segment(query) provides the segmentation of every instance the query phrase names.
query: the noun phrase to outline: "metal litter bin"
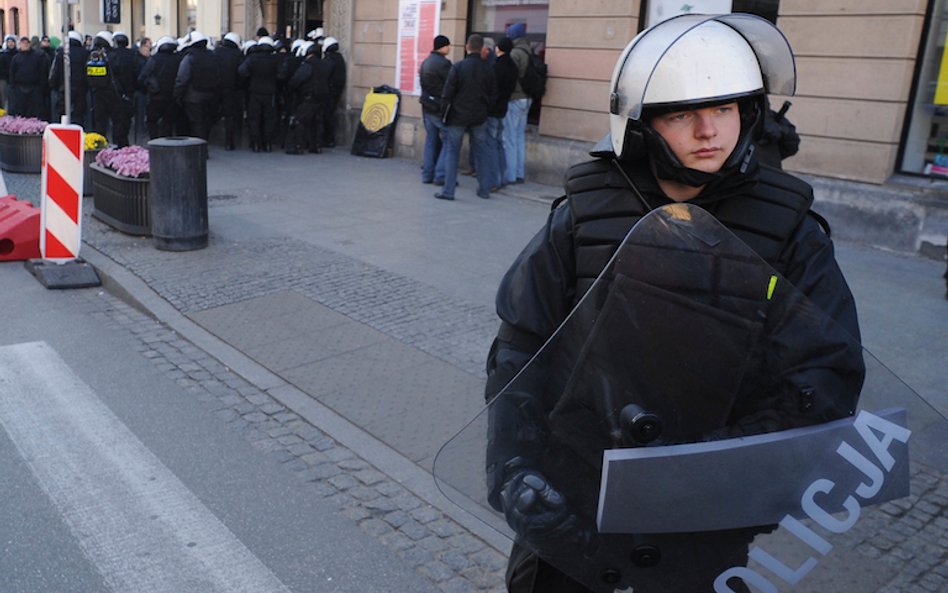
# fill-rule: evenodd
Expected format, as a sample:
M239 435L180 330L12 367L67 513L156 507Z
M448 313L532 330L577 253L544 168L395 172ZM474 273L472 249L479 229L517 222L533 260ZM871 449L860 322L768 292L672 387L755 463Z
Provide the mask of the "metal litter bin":
M151 231L155 247L160 250L181 251L200 249L206 247L208 242L207 155L207 143L203 139L188 137L165 137L148 141L150 165L150 205Z

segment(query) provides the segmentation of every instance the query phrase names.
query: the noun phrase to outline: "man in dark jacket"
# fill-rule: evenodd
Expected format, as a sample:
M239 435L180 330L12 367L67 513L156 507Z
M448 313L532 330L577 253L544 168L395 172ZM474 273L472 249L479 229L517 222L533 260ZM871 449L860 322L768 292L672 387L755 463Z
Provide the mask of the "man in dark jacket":
M331 148L335 146L335 135L336 131L335 120L335 113L346 86L346 65L345 60L339 52L339 43L334 37L326 37L323 43L323 59L327 60L332 66L330 77L330 94L324 115L324 146Z
M488 110L496 93L494 74L490 64L482 58L483 38L477 34L472 34L467 41L465 58L451 67L441 98L447 107L444 135L445 143L445 184L443 190L435 194L437 199L453 200L457 181L458 163L464 132L471 131L471 149L474 153L478 184L477 195L482 198L489 198L494 169L489 161L489 148L487 142L486 125Z
M497 92L493 102L488 112L487 127L487 133L494 165L492 170L494 174L491 184L491 188L498 188L504 185L504 172L506 165L506 161L504 149L504 119L506 115L509 101L518 81L518 67L509 55L514 45L509 38L505 37L497 42L496 55L493 66L497 88Z
M71 105L70 122L79 125L84 125L87 109L86 95L88 90L85 64L88 59L88 51L83 47L81 34L76 31L69 31L68 36L70 59L70 99ZM54 120L58 121L65 109L64 92L64 48L60 47L56 51L55 57L49 75L49 84L54 93L59 94L56 103L59 107L58 113L54 114Z
M48 119L48 114L43 113L45 103L44 97L47 86L49 69L49 62L42 51L32 49L29 38L23 36L20 40L18 53L12 57L9 70L10 114L44 119Z
M291 154L300 154L306 149L314 153L320 153L324 134L324 112L328 103L330 94L330 79L332 71L332 64L320 56L321 50L319 44L311 43L307 48L305 61L300 65L288 83L288 88L296 93L299 99L294 115L296 124L290 128L287 143L287 152Z
M8 87L10 61L17 52L17 38L13 35L6 35L4 38L3 46L0 50L0 108L8 108L9 98Z
M220 98L221 114L224 120L225 138L225 150L234 150L241 135L243 116L243 92L244 82L238 74L238 69L244 58L240 48L241 42L240 37L237 33L229 32L224 37L223 41L214 50L220 73Z
M134 114L134 95L141 66L137 50L131 49L129 36L122 32L116 32L112 37L114 48L109 54L109 60L112 66L113 84L117 99L112 105L111 113L113 129L113 142L120 146L127 146L129 142L129 133L131 129L131 121Z
M270 152L276 125L276 110L275 97L279 64L282 58L274 52L274 42L270 37L265 36L260 38L247 57L241 64L238 70L240 75L248 80L248 99L247 114L251 151L256 152L263 151Z
M176 53L177 41L168 35L158 39L155 45L156 51L146 62L139 75L139 84L146 90L148 97L146 112L146 119L149 138L169 137L175 134L175 122L178 115L178 107L173 95L175 82L180 61Z
M207 47L208 38L198 31L193 31L188 35L190 51L179 66L175 82L174 93L175 100L182 104L188 116L190 132L192 136L208 140L215 119L220 90L220 73L218 61L213 53Z
M582 572L603 552L626 563L606 581L646 593L693 593L717 590L715 579L724 571L747 563L748 546L758 533L774 529L768 526L695 533L616 535L602 546L589 545L605 537L594 530L600 478L567 461L572 453L601 461L603 446L587 451L556 449L548 442L569 429L562 424L575 419L542 385L519 383L517 389L498 394L563 322L591 287L631 228L652 209L684 201L704 208L838 324L823 323L802 333L780 313L787 293L772 304L769 294L748 311L752 319L763 319L759 342L765 352L745 351L747 365L725 411L726 423L706 435L667 435L673 443L748 435L825 422L854 414L865 372L854 300L833 256L832 242L811 211L812 189L800 179L757 164L753 144L762 121L765 93L792 94L796 82L792 53L779 30L730 16L686 15L649 28L623 52L611 84L610 137L595 148L595 160L574 166L567 174L566 200L553 209L546 225L524 249L502 281L495 303L503 324L489 355L486 395L491 403L487 455L489 499L518 534L508 567L507 584L509 592L582 593L606 589ZM631 353L649 351L651 337L629 324L626 348L614 353L644 383L650 369ZM662 272L669 286L682 286L677 267L649 261L641 267ZM721 346L681 335L671 338L706 353ZM610 438L608 418L597 418L601 423L586 443ZM686 297L670 289L647 303ZM737 33L741 26L754 30L754 36ZM651 72L647 84L636 73ZM714 258L710 242L704 262ZM635 391L634 385L617 385L617 389ZM747 591L743 584L729 583L737 591ZM715 286L724 295L734 287Z
M441 98L444 86L451 68L451 63L447 56L451 49L449 37L439 35L434 38L432 51L421 65L419 74L421 89L420 99L426 135L423 159L422 182L426 184L435 183L443 184L445 176L444 169L444 144L441 137L444 126L442 121L443 107Z

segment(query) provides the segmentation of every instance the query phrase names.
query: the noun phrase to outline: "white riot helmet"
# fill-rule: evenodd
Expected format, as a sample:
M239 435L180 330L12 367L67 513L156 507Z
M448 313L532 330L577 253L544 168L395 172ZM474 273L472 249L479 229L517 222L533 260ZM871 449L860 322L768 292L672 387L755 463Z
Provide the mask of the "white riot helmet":
M290 51L295 55L298 55L299 49L304 42L304 40L300 39L294 39L290 47Z
M229 32L224 35L224 39L231 42L240 49L241 46L241 38L239 34L235 32Z
M268 36L264 36L257 40L257 45L264 45L268 46L272 48L274 46L274 42L272 38Z
M95 35L94 40L101 40L106 46L112 47L113 43L113 37L111 32L107 31L100 31Z
M204 34L196 30L191 32L187 36L187 45L190 46L197 44L204 43L206 44L208 42L208 38Z
M316 45L314 41L305 41L300 44L296 50L296 55L299 57L305 57L310 48Z
M791 96L795 91L796 73L792 51L784 35L767 20L750 14L737 13L722 15L684 15L667 20L640 33L626 46L615 67L611 83L610 108L610 131L612 152L621 158L631 156L642 149L642 139L663 143L647 125L649 111L668 111L677 108L692 108L759 96L761 103L766 92ZM724 169L732 165L731 160L744 158L759 122L751 122L742 126L742 136ZM677 162L670 150L662 150L664 158L670 155ZM649 141L649 157L655 158Z
M163 36L158 39L156 43L154 43L152 49L152 53L159 51L163 48L169 46L175 49L177 48L177 41L173 37L167 36Z
M83 41L83 35L79 32L75 30L70 30L67 35L69 40L75 40L82 44Z
M324 37L324 31L323 27L319 27L315 29L308 32L306 36L309 40L315 41L319 39Z
M249 52L251 48L255 47L257 43L255 40L245 40L241 46L241 49L245 54Z
M323 41L323 50L327 53L331 51L338 50L338 40L333 37L326 37Z

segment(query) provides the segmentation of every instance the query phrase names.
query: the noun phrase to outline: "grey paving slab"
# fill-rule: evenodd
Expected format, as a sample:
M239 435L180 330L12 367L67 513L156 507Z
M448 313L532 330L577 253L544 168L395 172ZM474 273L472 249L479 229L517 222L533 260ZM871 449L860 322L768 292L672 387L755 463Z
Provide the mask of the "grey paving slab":
M325 328L316 329L299 336L300 327L271 342L250 344L243 342L232 343L260 363L275 371L280 372L306 365L381 342L388 339L384 334L359 323L351 321ZM292 316L286 316L282 319L288 319Z
M430 470L430 463L440 446L453 436L459 427L457 420L473 418L480 409L483 401L484 380L462 372L447 363L432 359L398 373L389 374L384 382L362 382L323 396L320 400L408 457Z

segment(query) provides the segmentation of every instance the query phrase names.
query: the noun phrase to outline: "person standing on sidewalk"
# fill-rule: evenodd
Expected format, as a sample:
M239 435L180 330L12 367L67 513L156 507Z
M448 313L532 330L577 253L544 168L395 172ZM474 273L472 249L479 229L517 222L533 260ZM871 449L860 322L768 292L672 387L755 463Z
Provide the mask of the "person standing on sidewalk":
M220 90L221 67L214 53L207 48L208 38L199 31L192 31L189 35L189 52L179 65L175 82L174 95L175 100L183 104L189 121L190 134L207 141L216 116Z
M515 89L511 95L506 116L504 120L504 146L506 162L506 169L503 180L505 184L523 183L525 175L525 140L527 119L531 104L531 100L522 87L520 80L525 75L528 63L531 58L532 50L530 43L526 36L526 24L521 22L510 26L507 31L507 38L511 40L513 46L509 55L518 68L518 77Z
M518 74L517 67L510 55L513 45L510 39L505 37L497 43L496 52L496 58L493 62L493 67L497 88L497 93L488 113L487 128L488 138L492 145L493 166L493 177L491 181L491 188L498 188L504 185L504 173L506 169L506 156L504 144L504 120L508 110L510 98L517 85Z
M514 391L498 395L561 324L594 283L633 226L653 209L685 201L704 208L838 324L820 324L818 332L769 321L766 342L773 351L752 367L729 407L727 424L706 438L738 437L824 422L854 414L865 373L854 298L836 262L828 231L811 211L814 191L806 182L757 162L755 146L765 114L767 93L792 94L797 84L792 52L781 32L764 20L742 15L684 15L647 29L626 46L615 68L610 87L610 134L592 150L592 160L573 166L566 174L565 199L556 203L545 225L522 251L502 280L495 302L502 324L488 356L485 397L491 402L487 451L488 499L517 533L506 576L510 593L590 593L589 583L578 583L539 555L589 563L584 553L596 554L595 505L599 489L599 478L579 477L578 465L557 466L570 452L548 446L554 431L570 430L565 424L552 425L557 411L565 423L575 422L574 410L551 397L546 385L520 383ZM644 545L655 548L659 561L621 576L637 592L689 593L710 591L717 575L729 567L746 565L749 544L767 525L698 533L624 536L624 540L611 540L608 552L628 559ZM601 459L600 440L589 434L592 449L573 453ZM647 337L630 330L627 340L648 342ZM644 86L639 72L651 73ZM571 424L580 431L588 424Z
M47 86L50 65L45 53L39 50L32 49L29 38L24 36L19 41L19 51L11 58L9 73L9 111L10 115L47 119L48 115L43 113L45 104L44 97Z
M482 58L483 36L473 34L467 38L465 58L452 66L442 93L442 100L446 107L444 138L445 145L445 182L443 190L434 195L438 199L453 200L456 187L461 145L465 131L471 131L471 149L474 153L478 184L477 195L485 199L490 197L492 169L488 156L489 152L486 124L488 109L496 92L494 74L490 64Z
M330 78L330 93L324 116L324 146L330 148L335 147L336 124L335 119L336 110L345 88L346 82L346 64L345 60L339 51L339 43L334 37L326 37L322 45L323 59L328 61L332 66Z
M444 126L442 119L443 113L442 92L452 65L451 61L446 57L451 50L449 37L439 35L434 38L432 51L422 64L419 73L421 88L420 102L422 106L423 119L426 135L423 157L422 183L427 184L434 183L443 184L445 179L444 166L444 144L442 137Z
M86 70L84 66L88 58L88 52L82 45L83 36L78 32L73 30L68 32L67 39L69 45L71 65L70 72L71 122L78 125L84 125L87 109L87 83ZM58 107L57 111L54 115L54 121L58 121L64 112L65 106L64 87L65 89L64 52L64 47L57 48L49 76L49 86L60 96L56 103Z
M220 44L213 51L219 65L221 78L220 87L220 112L223 119L225 133L224 146L225 150L230 151L234 150L239 142L241 134L243 115L243 94L242 90L243 82L238 73L238 69L244 58L240 48L242 42L238 33L228 32Z
M247 116L251 151L256 152L270 152L276 125L276 109L275 98L278 70L281 57L274 52L274 41L269 37L263 35L251 49L248 56L239 67L238 71L241 76L248 79L248 95Z

